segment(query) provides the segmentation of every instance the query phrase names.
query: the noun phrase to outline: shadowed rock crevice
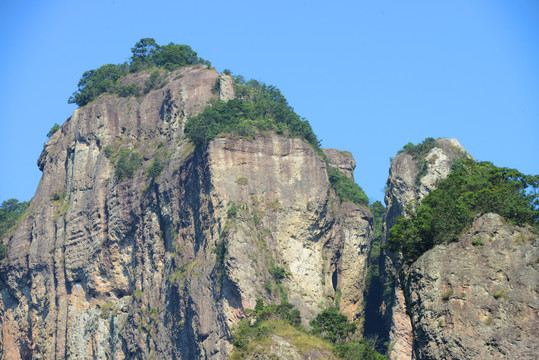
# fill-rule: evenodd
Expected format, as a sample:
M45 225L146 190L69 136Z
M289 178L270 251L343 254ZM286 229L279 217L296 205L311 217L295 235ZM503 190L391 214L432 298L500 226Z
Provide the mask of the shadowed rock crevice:
M284 297L300 310L304 324L340 298L341 310L351 319L357 319L362 310L362 289L372 237L372 214L360 206L339 201L329 182L325 163L306 141L269 134L248 139L220 136L203 149L195 150L182 133L185 121L202 111L212 98L231 99L235 95L231 77L221 76L219 94L211 93L219 73L197 64L167 74L168 85L138 98L104 94L76 111L48 141L37 163L44 174L26 216L7 240L9 257L0 264L0 278L5 287L0 291L1 357L17 358L113 358L222 359L232 350L231 331L260 298L267 304L279 304ZM355 163L351 155L334 150L332 163L350 176ZM139 159L124 175L117 174L121 152ZM157 177L147 175L158 151L168 154ZM134 81L144 83L150 72L134 73ZM219 255L217 250L220 243L226 244L226 251Z

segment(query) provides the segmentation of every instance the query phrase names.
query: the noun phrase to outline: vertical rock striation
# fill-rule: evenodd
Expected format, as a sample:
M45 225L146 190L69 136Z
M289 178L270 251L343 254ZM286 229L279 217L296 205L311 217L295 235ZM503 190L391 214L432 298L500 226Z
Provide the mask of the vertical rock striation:
M539 283L539 236L526 229L508 224L498 214L485 214L475 220L471 227L460 238L459 242L436 246L424 254L403 273L402 280L408 310L411 316L414 335L414 351L417 359L536 359L539 351L539 299L538 295Z
M259 299L275 303L286 299L300 310L305 324L323 308L337 302L350 319L360 318L366 262L372 241L373 218L368 210L354 204L340 203L329 183L324 160L301 139L274 136L258 137L252 140L220 137L202 151L195 150L182 133L187 118L200 113L212 98L231 99L234 95L233 79L201 66L191 66L167 74L167 85L139 98L120 98L107 94L75 112L45 146L37 164L44 174L27 213L7 239L9 257L0 263L0 357L8 359L153 359L222 359L231 351L230 330ZM124 160L134 159L132 173L120 179L116 165L124 155ZM151 73L142 71L122 81L143 84ZM355 164L351 158L340 160L351 173ZM284 269L284 278L276 276L276 269Z

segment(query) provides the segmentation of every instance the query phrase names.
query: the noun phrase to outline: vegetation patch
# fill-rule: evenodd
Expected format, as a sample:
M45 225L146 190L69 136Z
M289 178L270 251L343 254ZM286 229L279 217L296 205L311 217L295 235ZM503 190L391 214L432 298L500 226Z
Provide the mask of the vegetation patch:
M128 178L132 178L136 172L142 165L142 156L138 153L125 148L121 148L118 154L118 159L115 168L115 175L119 183L123 180Z
M166 71L172 71L184 66L199 64L211 66L210 62L198 57L196 52L186 45L180 45L172 43L163 46L157 44L153 38L143 38L131 49L132 55L129 61L119 65L107 64L95 69L84 72L78 84L78 90L69 98L68 103L74 103L80 106L86 105L104 93L113 93L123 96L139 96L142 90L139 85L133 84L120 86L118 81L130 73L136 73L145 70L157 68ZM159 70L155 70L145 84L144 93L165 85L163 75Z
M52 136L53 135L60 129L60 125L56 123L55 123L49 131L46 136L50 139Z
M507 291L503 289L501 289L497 291L493 296L496 300L501 299L506 300L507 298Z
M474 246L483 246L484 244L481 237L479 236L475 236L472 242L473 247Z
M140 289L135 289L133 292L133 294L138 302L139 300L140 302L141 296L142 298L143 291Z
M451 288L449 288L442 292L441 297L443 301L445 301L449 300L454 293L454 290Z
M182 261L182 265L174 272L170 278L170 282L176 284L181 288L184 286L187 276L192 272L194 268L199 262L199 260L195 260L195 261L188 263Z
M477 214L497 213L513 223L520 225L529 224L537 231L539 227L539 175L525 175L513 169L495 167L491 162L476 162L472 160L467 159L454 162L452 171L448 177L438 183L437 188L424 198L422 203L415 211L408 209L409 217L403 217L399 219L389 232L389 249L395 252L401 252L405 260L413 261L435 245L458 240L459 235L472 223Z
M238 207L235 203L231 203L231 204L228 210L227 211L227 216L229 219L234 218L237 216L238 212Z
M415 145L411 143L406 144L398 153L402 153L403 152L411 155L416 162L417 163L418 171L415 181L416 186L419 186L420 180L427 172L428 168L428 164L425 158L430 151L436 146L436 142L434 138L428 137L422 142ZM432 163L437 159L433 158L430 162Z
M235 180L235 181L238 185L243 186L248 185L249 182L247 178L245 177L241 177Z
M277 283L279 283L287 276L287 272L284 268L279 266L275 266L271 260L271 264L269 268L269 272Z
M228 101L214 101L200 114L189 119L185 127L185 134L199 149L203 147L220 134L230 134L252 139L256 134L267 133L275 133L286 136L301 138L310 144L318 153L322 153L319 142L308 121L299 117L281 93L276 87L264 84L254 80L246 81L240 76L235 76L236 99Z
M348 321L346 317L335 308L330 308L323 311L311 321L312 331L305 330L301 323L300 312L285 300L279 305L271 305L265 306L262 300L258 299L254 310L246 310L247 317L239 322L232 335L232 341L234 345L234 349L229 359L244 359L257 354L271 354L271 335L276 335L290 342L301 355L306 355L311 349L317 349L326 352L332 351L334 355L342 359L384 360L386 357L376 352L374 348L370 343L359 340L351 340L356 330L356 325Z
M340 172L337 168L328 165L327 167L328 177L331 184L339 197L341 202L351 202L365 207L369 205L369 200L367 196L359 185L345 175Z
M29 206L29 202L20 202L16 199L9 199L2 202L0 206L0 260L3 260L7 255L7 248L1 241L10 230L16 225L18 221L24 214L27 210Z
M149 167L147 171L147 177L154 181L158 179L160 175L164 168L169 164L170 154L165 150L161 144L158 149L154 154L152 162Z
M160 70L156 70L151 73L150 78L145 81L145 85L144 92L146 94L155 89L159 89L167 85L166 78L166 74L162 74Z
M376 351L372 344L364 341L354 341L352 342L348 342L335 345L333 353L340 358L346 360L355 360L359 359L372 360L387 360L387 356L382 355Z
M531 241L531 237L521 232L518 232L514 235L513 244L517 246L521 246Z
M388 350L389 340L387 336L389 333L388 325L385 318L387 316L386 309L392 309L394 299L395 279L389 277L382 271L383 258L382 231L383 217L386 209L380 201L376 201L369 206L374 218L374 239L368 261L368 265L364 295L364 319L362 332L366 338L374 337L378 338L376 345L376 350L384 353Z
M428 137L422 142L415 145L410 142L403 147L398 153L404 152L412 156L416 160L421 160L425 158L425 157L436 144L434 137Z

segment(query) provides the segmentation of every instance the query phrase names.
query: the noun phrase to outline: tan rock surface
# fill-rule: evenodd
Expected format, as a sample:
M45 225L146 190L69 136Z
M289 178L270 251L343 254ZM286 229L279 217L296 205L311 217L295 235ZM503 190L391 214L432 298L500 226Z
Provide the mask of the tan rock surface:
M415 343L414 350L418 359L536 359L539 352L539 265L539 236L526 229L507 224L499 215L487 214L477 219L466 233L462 235L459 242L436 246L421 256L405 273L403 280L408 307L414 330Z
M212 93L219 74L202 66L192 66L167 74L168 85L139 98L118 98L107 93L84 107L77 109L45 146L38 163L43 175L28 212L17 228L5 241L8 245L8 258L0 263L0 357L18 359L92 359L222 359L231 351L230 337L232 326L244 316L244 309L254 307L257 297L268 303L279 303L283 295L300 310L306 323L323 308L333 303L340 291L344 311L353 319L361 312L365 262L372 240L372 217L369 211L352 204L341 204L329 185L325 164L309 145L298 139L270 136L247 140L227 138L216 139L205 151L195 151L182 132L186 120L201 111L212 97L230 98L234 92L229 77L221 76L219 93ZM120 148L138 152L143 159L141 168L130 178L119 182L115 176L115 157ZM154 182L146 174L157 152L168 154L168 163ZM272 265L286 269L286 277L279 282L269 273ZM143 83L150 73L143 71L123 81Z
M449 175L453 162L457 159L469 156L456 139L449 139L439 138L425 157L423 165L406 152L401 152L392 159L386 188L385 201L387 206L384 222L384 238L387 238L388 232L398 217L405 216L407 207L415 208L428 193L435 189L437 181L445 178ZM389 338L391 359L406 360L412 359L413 355L412 346L413 339L412 326L404 302L404 297L397 280L397 285L394 296L393 307L388 311L390 327ZM385 262L385 272L387 277L396 277L396 269L399 265L398 258L386 251ZM425 166L424 170L418 168Z

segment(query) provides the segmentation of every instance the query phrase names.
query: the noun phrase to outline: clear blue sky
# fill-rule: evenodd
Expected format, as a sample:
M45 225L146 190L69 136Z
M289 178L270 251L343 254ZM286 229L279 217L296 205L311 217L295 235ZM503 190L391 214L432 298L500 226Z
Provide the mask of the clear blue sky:
M135 42L144 37L154 37L160 45L171 42L189 45L220 71L228 67L232 72L278 86L298 113L309 120L324 146L352 151L357 163L356 179L372 200L382 200L390 159L407 142L417 143L427 137L455 137L476 159L492 161L495 165L516 168L525 173L539 175L539 0L365 1L204 1L72 0L68 1L2 0L0 4L0 32L3 40L0 61L0 201L10 198L28 200L33 196L41 175L36 164L48 131L55 122L62 124L76 107L66 104L83 72L107 63L120 63L126 61Z

